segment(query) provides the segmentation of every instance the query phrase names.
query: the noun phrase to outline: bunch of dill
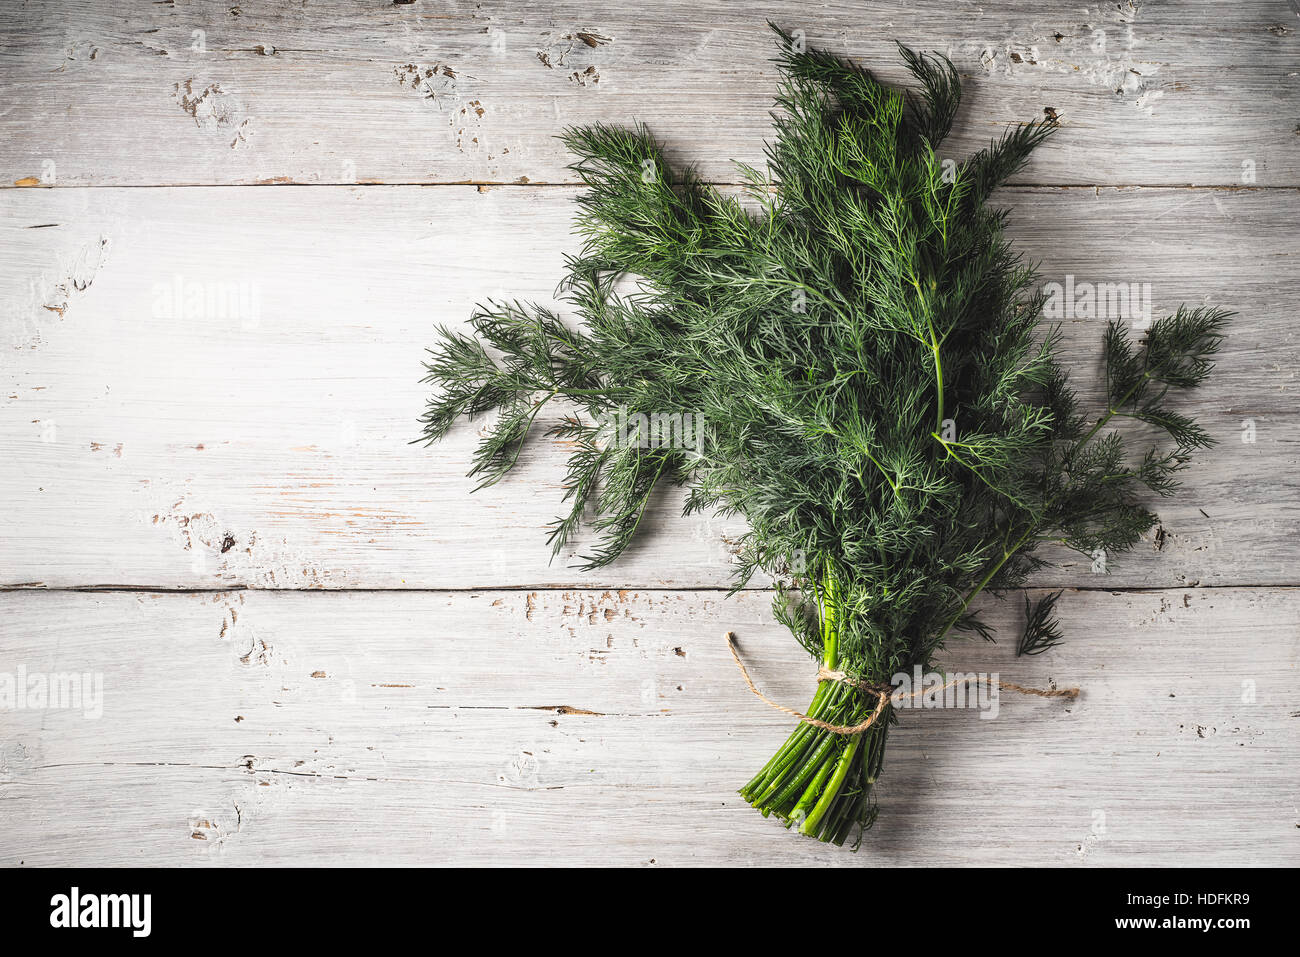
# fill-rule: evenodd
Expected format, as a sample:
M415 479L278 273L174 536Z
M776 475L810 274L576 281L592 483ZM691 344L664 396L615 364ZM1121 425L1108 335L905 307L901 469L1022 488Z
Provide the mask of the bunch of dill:
M554 398L576 408L547 431L570 443L565 512L550 533L557 554L585 521L598 540L584 567L607 566L630 544L659 482L688 485L686 512L712 510L745 518L735 586L758 572L795 573L793 589L778 589L774 613L824 666L850 679L821 681L807 715L833 725L858 725L880 700L862 687L886 687L894 674L927 667L953 631L990 635L971 603L983 590L1015 587L1040 563L1035 546L1055 541L1087 554L1128 550L1157 519L1142 503L1145 493L1170 494L1190 452L1211 444L1205 430L1167 404L1168 391L1195 386L1207 377L1228 313L1187 308L1154 322L1136 342L1122 322L1110 322L1103 340L1107 406L1094 416L1081 413L1056 357L1057 331L1037 328L1044 297L1004 235L1004 212L989 206L990 192L1022 166L1055 124L1025 123L958 165L938 155L960 103L960 81L950 62L899 48L920 93L890 89L855 64L800 45L779 29L781 79L766 172L742 166L743 197L724 195L670 164L644 127L592 126L563 134L586 190L579 200L583 253L568 260L562 295L581 323L576 329L543 307L490 301L471 317L472 336L442 328L425 379L438 387L421 421L428 443L443 438L459 417L495 412L469 473L492 485L512 467L540 412ZM893 713L851 736L804 722L741 792L754 807L824 841L840 843L876 817L873 793ZM1030 654L1059 639L1051 599L1030 611L1019 649ZM1169 439L1133 454L1114 425L1135 420L1162 429ZM690 415L695 441L672 441L651 424Z

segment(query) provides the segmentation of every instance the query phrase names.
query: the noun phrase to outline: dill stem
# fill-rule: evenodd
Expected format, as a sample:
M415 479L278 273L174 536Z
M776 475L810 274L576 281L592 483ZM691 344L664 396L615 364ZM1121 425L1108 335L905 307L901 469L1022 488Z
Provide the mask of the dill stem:
M831 732L823 731L822 739L808 759L796 769L790 769L794 772L773 796L765 795L759 799L778 808L785 804L798 791L805 786L815 772L821 777L820 770L833 766L833 761L828 761L827 757L835 745L835 735Z
M765 785L772 774L785 766L785 760L797 745L807 745L805 740L813 731L813 726L801 721L797 729L790 735L782 746L746 786L740 791L747 797ZM820 718L829 690L829 683L820 681L814 697L806 713L811 717Z
M859 733L853 736L841 755L833 775L815 806L800 826L801 833L811 836L816 834L818 824L837 798L862 739L863 734Z
M829 761L824 761L817 774L793 809L790 816L792 821L800 823L806 818L809 811L814 805L818 797L822 793L826 780L833 771L834 763Z
M1036 531L1042 522L1042 516L1030 524L1012 546L1005 548L1001 558L966 597L957 611L939 634L939 641L943 638L967 609L975 597L979 595L996 574L1021 547L1032 533ZM1079 440L1069 454L1071 458L1080 451L1118 412L1118 407L1122 408L1144 382L1151 377L1148 370L1117 402L1108 403L1106 414L1100 417L1091 430ZM1044 506L1044 512L1060 497L1059 491Z
M790 736L792 740L801 729L807 729L807 733L800 735L797 746L786 753L768 776L763 789L755 799L760 802L778 807L782 801L771 799L773 794L782 794L787 781L792 773L798 776L811 765L815 765L821 746L819 740L830 733L802 721L800 728ZM831 691L825 700L825 705L816 716L810 713L809 717L821 717L823 713L829 718L834 718L838 713L838 707L843 697L838 688Z

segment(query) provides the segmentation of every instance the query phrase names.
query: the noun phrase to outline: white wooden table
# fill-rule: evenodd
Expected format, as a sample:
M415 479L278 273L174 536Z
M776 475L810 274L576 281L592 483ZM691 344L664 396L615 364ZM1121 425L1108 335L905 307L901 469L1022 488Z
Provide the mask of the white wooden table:
M927 3L519 2L52 2L29 0L0 7L0 674L82 672L103 677L102 717L59 708L0 710L0 864L486 863L491 864L1294 864L1300 861L1300 546L1300 340L1300 18L1292 2ZM509 481L470 497L471 426L433 450L410 444L425 397L420 364L436 323L461 324L477 299L501 293L547 301L568 249L575 187L555 135L564 125L639 118L713 182L734 182L730 158L758 162L775 80L766 17L901 81L893 38L950 55L968 83L954 157L1050 107L1064 127L1000 197L1013 210L1012 230L1045 279L1150 283L1157 316L1182 302L1219 304L1240 312L1213 382L1187 403L1221 442L1188 472L1184 494L1161 507L1162 531L1102 577L1066 555L1033 589L1059 587L1068 642L1039 658L1014 658L1014 641L952 644L951 665L1027 684L1079 684L1078 702L1004 698L998 721L967 711L910 712L891 740L879 823L857 856L795 837L749 810L734 792L790 729L743 688L720 638L734 628L769 694L798 706L812 691L811 667L756 588L726 600L731 524L681 517L666 496L633 553L596 575L546 562L543 527L557 511L564 453L539 441ZM1065 322L1070 359L1091 370L1103 323L1082 317ZM1013 640L1021 599L1014 594L990 614Z

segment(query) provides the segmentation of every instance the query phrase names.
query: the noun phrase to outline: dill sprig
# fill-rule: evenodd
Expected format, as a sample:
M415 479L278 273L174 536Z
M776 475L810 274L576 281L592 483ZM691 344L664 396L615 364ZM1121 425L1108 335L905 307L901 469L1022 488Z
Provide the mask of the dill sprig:
M1064 638L1054 613L1055 605L1064 591L1058 591L1043 596L1032 603L1028 595L1024 595L1026 618L1026 622L1017 647L1017 656L1034 655L1040 654L1059 644Z
M1110 322L1103 339L1106 408L1085 415L1057 358L1059 331L1039 327L1044 299L1034 274L1004 236L1005 213L988 198L1056 128L1051 122L1022 123L959 164L939 155L962 97L958 75L947 59L898 48L920 91L897 91L833 54L797 47L778 28L780 80L766 172L741 166L742 195L725 195L671 164L645 127L588 126L563 132L585 190L578 201L582 251L568 260L561 292L578 326L532 304L489 302L475 309L469 335L442 329L424 380L438 387L422 420L428 443L443 438L457 419L493 413L469 473L487 486L510 471L544 408L558 399L571 409L547 431L570 445L564 512L549 531L554 555L562 552L585 523L596 535L582 568L608 566L633 541L655 489L666 481L689 486L685 510L738 515L748 524L737 559L735 588L757 573L793 570L792 587L778 589L773 613L822 664L871 686L930 662L953 631L993 637L972 602L985 591L1015 587L1045 561L1034 550L1051 541L1091 556L1128 550L1157 520L1144 501L1173 492L1191 453L1212 443L1204 429L1169 404L1174 392L1196 386L1208 375L1229 314L1213 308L1180 309L1135 339L1121 321ZM891 715L858 735L837 735L804 723L741 792L754 806L821 840L840 843L876 817L872 787L881 767ZM822 681L807 714L833 724L856 725L877 700L847 683ZM1019 652L1034 655L1059 641L1052 595L1033 606ZM1168 439L1134 453L1120 425L1133 422L1160 429ZM661 441L653 424L691 418L694 442Z

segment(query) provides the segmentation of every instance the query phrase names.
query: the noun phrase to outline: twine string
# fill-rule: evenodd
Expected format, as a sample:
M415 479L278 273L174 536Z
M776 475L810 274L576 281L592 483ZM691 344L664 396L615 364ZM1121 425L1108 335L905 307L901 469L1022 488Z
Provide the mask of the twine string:
M748 672L735 647L735 633L727 632L724 639L750 691L766 704L803 722L839 735L854 735L869 729L879 718L888 704L926 694L940 692L961 683L983 680L994 683L991 677L972 674L959 676L936 688L923 688L910 693L894 692L891 685L873 685L854 679L845 672L818 666L817 681L834 681L849 685L877 697L877 704L871 714L860 723L850 726L833 724L808 715L773 701L758 689ZM1080 690L1076 687L1060 689L1036 689L998 680L996 684L1001 689L1028 695L1050 698L1060 697L1077 698Z

